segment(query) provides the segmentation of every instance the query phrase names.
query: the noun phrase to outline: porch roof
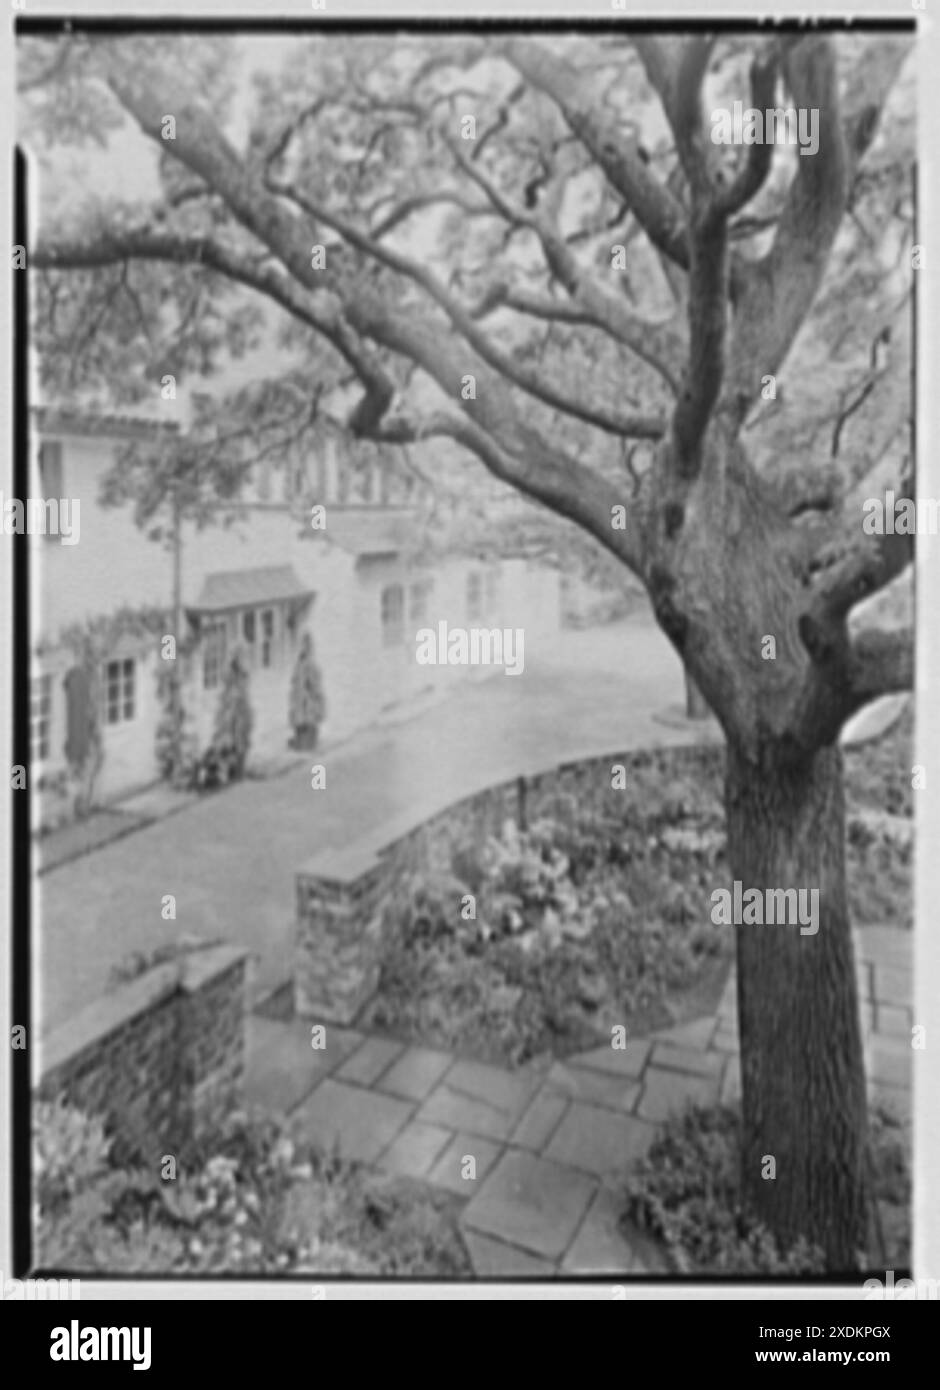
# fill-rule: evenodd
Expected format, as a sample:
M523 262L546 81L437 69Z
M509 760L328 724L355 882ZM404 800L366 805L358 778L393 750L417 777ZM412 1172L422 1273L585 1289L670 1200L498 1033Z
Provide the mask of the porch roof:
M190 612L201 613L223 612L234 609L290 600L312 599L314 591L305 587L292 566L286 565L216 573L206 576L200 594L193 603L185 605Z

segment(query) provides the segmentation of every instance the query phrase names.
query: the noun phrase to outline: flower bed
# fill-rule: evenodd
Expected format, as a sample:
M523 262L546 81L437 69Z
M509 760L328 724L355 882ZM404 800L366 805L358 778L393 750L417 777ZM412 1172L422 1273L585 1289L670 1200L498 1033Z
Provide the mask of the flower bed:
M164 1157L160 1167L116 1165L102 1123L62 1103L38 1103L34 1115L34 1212L37 1265L81 1275L98 1273L287 1274L468 1278L472 1269L456 1224L456 1200L399 1180L385 1179L296 1143L273 1122L232 1115L225 1131L211 1144L189 1155L174 1174Z
M707 1013L715 1001L733 951L733 935L710 919L711 892L731 878L726 864L722 780L722 747L647 750L628 759L624 790L591 798L542 791L529 802L527 829L507 821L500 834L455 850L438 874L412 874L399 891L390 919L378 992L367 1009L362 1025L505 1064L577 1051L609 1040L611 1026L622 1025L634 1035ZM910 780L897 772L911 764L909 717L881 737L846 754L847 865L851 910L856 924L911 925L911 849L904 836L871 817L888 803L903 829L911 812Z
M713 885L726 877L720 802L720 749L642 752L629 761L627 789L589 804L545 791L529 808L528 828L520 831L512 821L478 847L457 850L448 869L436 877L413 875L393 912L379 990L368 1011L366 1024L492 1060L521 1063L540 1055L564 1054L609 1038L612 1025L643 1031L704 1012L718 993L731 954L731 937L700 910Z

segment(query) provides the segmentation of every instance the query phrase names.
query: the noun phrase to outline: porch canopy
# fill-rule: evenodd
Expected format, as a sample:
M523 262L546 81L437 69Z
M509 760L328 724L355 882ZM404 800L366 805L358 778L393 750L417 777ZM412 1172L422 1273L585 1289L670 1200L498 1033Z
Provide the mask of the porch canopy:
M206 576L201 590L195 602L184 606L191 617L197 618L220 614L233 610L279 603L289 603L293 609L300 609L313 599L314 591L305 587L292 566L286 565L214 573Z

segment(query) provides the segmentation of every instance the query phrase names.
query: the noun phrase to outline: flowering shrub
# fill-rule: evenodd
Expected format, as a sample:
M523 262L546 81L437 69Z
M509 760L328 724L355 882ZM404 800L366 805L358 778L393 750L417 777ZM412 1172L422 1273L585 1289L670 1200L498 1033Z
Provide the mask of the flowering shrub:
M102 1122L59 1102L37 1104L34 1111L35 1226L40 1263L82 1271L257 1274L298 1272L465 1277L470 1268L448 1198L416 1192L402 1184L384 1186L354 1165L314 1150L304 1151L272 1121L256 1121L236 1113L206 1151L195 1151L171 1178L157 1168L115 1166Z
M107 1172L111 1145L100 1119L89 1117L57 1100L53 1102L41 1101L36 1103L34 1117L33 1177L35 1198L43 1210L54 1210L81 1193Z
M521 950L529 952L540 946L551 948L558 946L564 937L581 939L591 932L591 920L579 910L579 898L569 874L569 860L552 844L553 827L549 822L539 821L524 833L513 821L507 820L503 826L501 836L488 838L482 854L483 884L481 888L484 916L479 929L484 940L498 933L515 936Z
M676 1021L672 998L720 967L720 955L731 953L730 935L712 923L707 907L725 838L714 822L720 807L694 786L665 789L659 763L647 758L655 783L612 803L582 807L569 794L546 797L527 830L508 822L476 852L462 844L452 860L459 872L412 877L392 910L380 988L365 1022L442 1046L510 1063L591 1047L615 1024L654 1028ZM465 918L459 907L472 883L476 914ZM678 825L663 824L657 805L666 797Z
M443 935L463 931L471 938L475 933L475 923L464 920L461 915L460 904L468 889L465 883L453 874L447 872L433 875L412 874L400 886L392 911L392 929L406 927L409 938L416 946L438 940Z
M711 892L729 879L722 808L723 749L649 749L628 758L624 789L579 800L573 793L542 788L528 798L532 824L523 831L511 824L481 846L463 843L453 849L450 871L413 878L391 914L388 942L378 993L368 1010L366 1023L436 1045L510 1063L587 1048L608 1037L614 1023L648 1031L687 1018L690 999L700 1014L717 995L726 959L733 953L732 933L711 921ZM882 923L910 920L910 868L901 827L892 821L892 835L872 836L866 809L876 811L886 768L911 767L909 722L900 723L876 743L847 753L849 816L847 854L853 921ZM468 891L476 897L476 916L465 920L459 906ZM910 809L910 774L900 809Z

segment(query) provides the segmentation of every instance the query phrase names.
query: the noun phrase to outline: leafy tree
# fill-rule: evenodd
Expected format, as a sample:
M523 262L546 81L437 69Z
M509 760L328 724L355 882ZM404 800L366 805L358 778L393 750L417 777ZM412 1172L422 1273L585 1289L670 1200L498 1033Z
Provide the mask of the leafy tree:
M445 441L499 480L581 528L643 581L659 623L727 735L727 816L730 869L746 885L819 888L819 933L740 927L737 942L743 1091L742 1170L746 1201L785 1247L801 1235L823 1247L830 1269L853 1267L866 1236L866 1102L852 944L846 900L840 728L865 703L912 683L912 633L861 624L853 610L910 565L913 537L865 535L859 503L892 483L909 496L913 481L909 438L910 126L900 74L908 41L883 34L563 35L546 42L507 31L486 35L297 37L253 67L254 103L246 119L232 110L233 74L246 55L235 38L82 36L21 44L29 130L60 130L66 97L70 139L105 138L117 119L131 119L158 149L156 196L134 207L103 199L41 223L29 263L37 273L38 342L45 346L57 295L74 319L101 328L85 370L141 390L166 361L211 363L242 289L291 324L286 336L306 363L311 396L326 371L341 392L358 387L347 430L379 447L404 446L432 473ZM738 99L760 110L785 104L819 113L816 154L761 143L729 149L711 142L705 111ZM146 345L151 301L164 296L160 343ZM765 1154L777 1158L777 1180L760 1179ZM150 297L137 317L126 286Z

